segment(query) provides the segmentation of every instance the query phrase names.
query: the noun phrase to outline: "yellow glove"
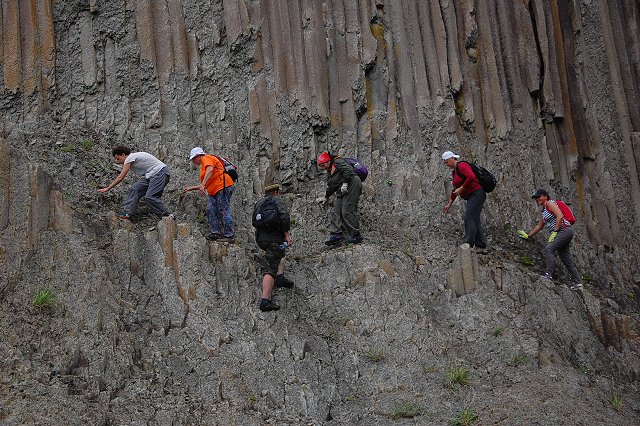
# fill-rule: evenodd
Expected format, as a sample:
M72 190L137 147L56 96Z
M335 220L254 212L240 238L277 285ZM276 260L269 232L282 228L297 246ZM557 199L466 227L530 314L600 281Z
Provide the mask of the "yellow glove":
M523 230L518 230L517 233L517 235L521 238L525 240L528 240L529 238L528 234Z
M555 237L557 236L558 232L555 231L551 233L549 237L548 241L550 244L553 240L554 242Z

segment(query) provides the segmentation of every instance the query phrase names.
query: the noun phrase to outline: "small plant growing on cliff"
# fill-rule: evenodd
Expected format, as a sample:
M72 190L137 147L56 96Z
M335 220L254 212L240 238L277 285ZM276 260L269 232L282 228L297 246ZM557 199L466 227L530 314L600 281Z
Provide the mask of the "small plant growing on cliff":
M384 351L382 349L368 348L363 354L365 358L367 358L369 361L376 362L382 361L385 357L384 355Z
M524 265L529 266L533 266L535 263L534 259L531 257L527 255L523 255L525 256L522 256L521 261Z
M74 147L71 145L65 145L61 147L61 151L65 153L70 153L74 151Z
M55 297L53 293L50 289L42 289L35 295L32 301L32 305L37 308L44 308L52 306L55 302Z
M257 395L253 392L251 392L248 397L248 399L252 402L256 402L257 400Z
M471 408L466 408L458 414L455 418L451 419L450 424L452 426L470 426L476 421L478 417L475 413Z
M469 384L469 377L470 373L468 369L461 363L452 361L449 365L447 370L446 381L447 386L453 388L457 384L461 385L465 385Z
M613 407L616 411L620 411L622 407L622 397L619 393L615 392L614 392L610 400L611 403Z
M505 329L505 327L503 326L496 326L493 331L493 335L496 337L502 335Z
M522 354L517 354L513 357L512 362L514 366L518 366L526 364L528 362L528 358L526 355Z
M414 402L409 402L407 401L395 406L390 416L395 419L404 418L412 418L421 415L423 411L423 409L418 403Z
M80 145L86 150L88 151L89 150L93 147L93 141L86 139L87 140L82 140L80 141Z
M588 273L583 273L581 277L582 280L586 282L592 282L593 280L593 275Z

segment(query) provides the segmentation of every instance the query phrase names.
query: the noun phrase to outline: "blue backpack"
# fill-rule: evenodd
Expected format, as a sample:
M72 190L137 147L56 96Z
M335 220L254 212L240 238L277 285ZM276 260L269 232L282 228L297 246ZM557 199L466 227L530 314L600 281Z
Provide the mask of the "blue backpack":
M347 163L351 165L354 171L358 176L363 183L366 179L368 175L368 169L363 165L355 158L344 158L344 159Z

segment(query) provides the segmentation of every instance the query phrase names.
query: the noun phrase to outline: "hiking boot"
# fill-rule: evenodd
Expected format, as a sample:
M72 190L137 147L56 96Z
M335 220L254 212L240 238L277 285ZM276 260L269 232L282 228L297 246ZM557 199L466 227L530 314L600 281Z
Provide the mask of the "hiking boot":
M220 242L230 243L234 243L235 241L235 237L233 236L221 236L223 237L219 237L217 241Z
M276 287L285 288L291 288L294 286L294 282L285 277L284 274L277 274L275 278L275 285Z
M122 220L129 220L131 219L131 215L128 213L122 213L118 215L118 218Z
M572 282L569 287L570 289L574 291L583 290L583 284L579 282Z
M354 234L349 236L345 241L347 244L358 244L362 242L363 240L363 238L360 233L356 233Z
M221 235L216 233L209 233L205 238L208 240L212 241L219 240L221 237Z
M268 299L262 299L259 308L262 312L274 311L280 309L280 306Z
M342 234L338 233L332 233L329 238L325 241L325 244L331 246L329 245L334 245L342 241L343 239Z
M551 274L547 272L546 272L539 277L546 280L554 281L553 280L553 278Z

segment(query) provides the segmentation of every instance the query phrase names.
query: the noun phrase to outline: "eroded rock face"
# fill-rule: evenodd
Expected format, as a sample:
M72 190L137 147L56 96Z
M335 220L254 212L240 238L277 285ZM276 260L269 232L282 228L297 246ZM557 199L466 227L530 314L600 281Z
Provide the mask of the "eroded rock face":
M301 2L168 0L111 2L77 0L61 2L8 0L2 3L0 103L3 128L0 139L0 407L0 424L388 424L418 408L417 424L444 424L470 406L485 424L632 424L640 413L639 396L633 384L639 374L638 267L635 236L640 232L639 128L637 55L640 48L634 17L639 15L636 2L519 2L422 1ZM283 310L267 314L257 310L260 279L249 216L266 180L282 182L294 223L286 271L297 287L275 291ZM583 295L539 279L541 242L518 242L514 230L534 225L538 213L528 194L541 185L570 203L578 218L573 250L579 269L590 277ZM312 201L324 192L324 181L313 161L324 149L360 158L370 169L361 203L364 244L328 250L324 248L326 210ZM115 217L131 179L105 196L95 191L117 175L109 149L120 142L152 153L170 165L172 176L164 198L179 220L142 217L130 224ZM228 156L238 164L241 176L233 199L237 228L237 244L207 243L203 200L180 189L198 180L187 154L196 145ZM451 185L439 154L448 148L488 166L500 178L497 190L489 195L484 216L491 246L486 255L462 245L462 205L440 215ZM450 384L447 374L458 363L470 370L469 385ZM32 297L46 287L57 297L51 308L34 308ZM622 395L622 409L615 411L610 401L614 393Z

